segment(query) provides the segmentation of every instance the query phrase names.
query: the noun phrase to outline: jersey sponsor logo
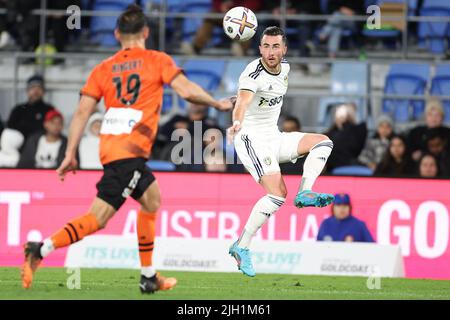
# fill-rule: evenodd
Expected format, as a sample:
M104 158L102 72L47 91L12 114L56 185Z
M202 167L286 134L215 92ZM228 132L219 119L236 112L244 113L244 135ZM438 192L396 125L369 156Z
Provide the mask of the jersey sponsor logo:
M283 100L283 96L278 96L280 97L277 97L270 99L262 97L261 96L260 100L258 104L258 107L270 107L279 104Z
M100 134L110 134L115 135L126 134L130 134L134 126L142 119L143 113L142 111L130 108L109 108L104 117L102 124Z

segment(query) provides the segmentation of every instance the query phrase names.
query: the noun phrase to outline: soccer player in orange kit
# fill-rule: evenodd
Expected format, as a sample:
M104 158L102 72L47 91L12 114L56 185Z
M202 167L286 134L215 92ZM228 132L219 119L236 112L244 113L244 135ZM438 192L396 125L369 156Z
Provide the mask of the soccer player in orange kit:
M146 17L138 5L132 5L118 17L115 36L121 45L121 50L111 57L103 61L94 68L81 92L81 98L70 127L69 140L65 158L57 170L58 177L63 180L68 172L73 171L77 168L76 152L86 124L99 101L103 98L107 110L101 127L100 144L100 159L104 167L104 173L97 185L97 195L90 208L85 214L70 221L62 228L42 242L26 242L25 247L25 262L22 269L22 282L24 289L31 286L33 275L43 258L56 249L68 246L105 227L108 221L122 205L129 195L141 204L137 219L137 232L141 269L140 289L142 293L152 293L158 290L168 290L175 286L177 282L175 278L165 278L155 271L152 265L152 255L154 246L156 213L160 205L160 190L154 176L146 164L156 135L161 107L164 84L168 84L183 98L190 102L211 106L223 111L231 109L233 105L230 99L216 100L196 84L188 80L169 55L158 51L145 49L145 41L149 34Z

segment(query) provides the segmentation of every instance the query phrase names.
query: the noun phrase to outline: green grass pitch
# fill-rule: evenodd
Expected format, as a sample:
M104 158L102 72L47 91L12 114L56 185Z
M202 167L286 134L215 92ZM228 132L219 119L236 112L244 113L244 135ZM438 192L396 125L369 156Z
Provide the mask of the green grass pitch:
M367 278L361 277L345 277L290 275L259 274L254 278L248 278L239 273L176 272L171 271L161 272L167 276L175 276L178 280L178 285L172 290L149 295L141 295L138 288L139 270L97 269L81 269L81 289L68 289L67 282L70 275L65 268L41 268L36 274L33 286L30 290L23 290L21 285L19 268L3 267L0 270L0 299L177 299L181 300L196 299L261 299L265 300L284 299L431 299L450 299L450 281L381 278L381 288L369 290L367 286Z

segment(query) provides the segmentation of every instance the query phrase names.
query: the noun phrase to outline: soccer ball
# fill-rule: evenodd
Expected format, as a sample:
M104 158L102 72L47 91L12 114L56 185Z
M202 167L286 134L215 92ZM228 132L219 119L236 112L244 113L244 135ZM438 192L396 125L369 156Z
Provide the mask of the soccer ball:
M226 35L230 38L234 40L241 41L246 41L252 38L256 31L258 25L256 16L249 8L241 7L235 7L229 10L225 15L223 19L223 28Z

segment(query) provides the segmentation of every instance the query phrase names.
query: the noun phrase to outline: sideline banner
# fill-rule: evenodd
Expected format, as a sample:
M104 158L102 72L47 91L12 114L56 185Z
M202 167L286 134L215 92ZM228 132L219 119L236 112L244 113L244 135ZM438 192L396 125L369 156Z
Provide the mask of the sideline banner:
M418 278L450 279L449 213L450 205L450 180L397 179L354 177L319 177L315 190L332 193L347 192L352 197L354 215L364 221L379 245L398 244L404 257L405 277ZM0 265L19 265L23 262L22 245L28 239L39 240L48 236L75 216L86 213L96 192L95 185L101 176L100 171L78 171L76 175L70 174L64 183L58 180L53 170L0 170ZM211 239L225 240L229 243L236 239L253 205L265 193L248 174L177 173L156 172L156 176L162 191L162 205L158 215L157 234L160 238ZM330 215L330 208L307 208L300 210L291 205L300 181L300 176L286 176L285 181L289 192L286 203L269 221L257 236L257 240L283 240L298 243L314 241L321 222ZM130 198L117 214L99 234L134 236L136 213L140 206ZM63 266L67 250L58 250L44 260L46 266Z
M279 241L254 241L252 247L253 264L257 273L307 274L318 275L375 276L382 277L404 277L403 260L399 246L364 243L332 242L305 242ZM185 271L230 272L237 271L236 261L228 254L229 240L209 239L157 238L154 256L154 265L156 269ZM139 256L135 237L126 236L94 235L70 247L67 254L65 262L65 267L98 268L140 268Z

